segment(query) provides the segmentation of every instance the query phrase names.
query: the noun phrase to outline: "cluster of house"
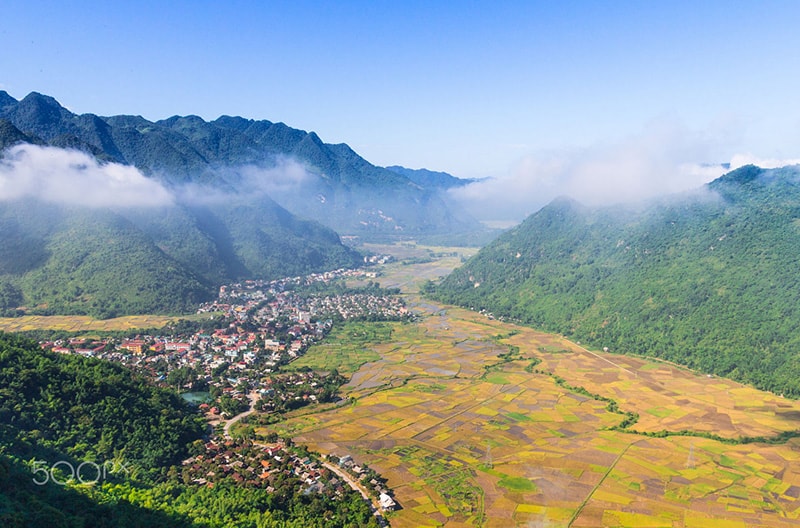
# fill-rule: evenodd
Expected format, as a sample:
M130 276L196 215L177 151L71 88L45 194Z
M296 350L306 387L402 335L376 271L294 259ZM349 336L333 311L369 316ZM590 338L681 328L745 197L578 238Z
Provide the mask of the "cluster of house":
M369 277L375 275L363 269L352 270L340 270L272 281L250 281L220 287L219 299L199 307L198 313L212 312L219 315L207 321L214 329L202 330L190 335L166 336L139 335L124 339L89 340L77 338L42 343L43 347L61 353L74 353L119 362L151 374L159 381L164 381L170 371L184 367L192 368L196 374L208 377L224 364L229 374L236 371L238 379L255 370L259 374L274 372L278 367L302 355L309 345L322 339L332 326L331 314L346 319L362 318L401 319L409 315L402 301L397 296L359 293L332 295L306 295L295 292L292 288L343 279Z
M370 320L395 320L409 317L410 313L403 302L399 297L379 295L366 293L349 293L329 296L318 296L307 299L307 309L312 312L322 314L328 317L338 317L344 319L358 317Z
M202 332L187 336L173 337L142 335L119 340L109 339L92 340L80 338L41 343L43 348L66 354L79 354L119 363L152 379L155 383L186 391L210 392L216 401L208 405L202 405L200 409L210 415L230 414L220 402L220 397L228 396L248 406L247 395L251 390L257 390L265 402L263 410L287 410L315 402L320 398L324 401L330 398L329 376L313 372L277 374L278 366L302 355L310 344L322 338L330 327L330 323L319 324L292 322L286 326L285 339L280 340L264 329L249 332L234 324L208 333Z
M115 349L114 345L110 345L109 340L95 340L84 338L72 338L65 340L47 341L39 343L43 348L55 352L65 354L76 354L89 357L101 357L101 355L106 354L110 351ZM119 357L125 354L118 354Z
M305 489L315 492L329 491L341 497L345 489L340 480L311 457L294 452L280 442L266 445L254 444L245 445L231 440L216 439L206 442L201 453L182 461L182 477L184 482L213 487L215 483L228 478L243 486L263 488L270 492L275 492L276 478L280 476L294 476L302 482Z
M348 473L357 480L373 494L377 498L381 511L392 511L396 509L397 505L392 496L392 492L385 485L385 480L373 470L365 465L361 466L357 465L349 454L341 457L332 454L327 457L329 460L337 463L339 467Z
M282 374L268 377L263 380L262 387L259 391L261 397L255 406L259 411L282 413L314 403L323 403L338 400L337 389L348 380L335 372L326 374L310 371Z
M221 313L240 324L249 320L278 320L284 315L302 323L315 320L360 318L365 319L397 320L409 317L409 312L398 296L356 291L336 294L315 293L311 290L300 294L294 289L323 284L327 284L339 279L362 279L375 277L375 273L363 269L343 270L334 271L271 281L251 281L221 286L217 301L200 305L198 313Z
M246 331L235 322L209 332L204 330L191 335L168 336L137 335L130 338L118 339L106 338L95 340L76 338L41 343L42 347L59 353L83 355L120 363L147 375L156 381L170 383L170 373L179 369L191 371L190 379L174 378L181 382L177 388L198 389L193 385L198 384L204 388L215 385L226 386L225 380L233 379L233 385L259 378L265 374L276 371L278 366L302 355L309 345L321 339L330 328L331 323L293 323Z
M289 277L270 281L264 280L250 280L221 286L217 300L203 304L198 309L198 313L213 312L228 309L231 305L240 306L251 301L257 302L262 301L280 293L291 291L300 286L308 286L316 284L325 284L344 279L365 279L377 277L377 273L363 268L356 269L341 269L302 276Z

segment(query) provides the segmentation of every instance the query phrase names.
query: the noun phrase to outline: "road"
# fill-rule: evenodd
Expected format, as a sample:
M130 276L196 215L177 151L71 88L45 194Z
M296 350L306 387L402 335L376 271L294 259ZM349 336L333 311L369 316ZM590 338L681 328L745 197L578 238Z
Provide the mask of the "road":
M381 526L387 526L386 520L381 513L380 506L377 500L370 496L366 489L363 485L340 468L328 462L323 461L322 465L334 473L347 483L352 489L360 493L364 499L370 506L373 513L377 518ZM241 419L255 412L255 404L260 396L256 390L249 392L248 397L250 404L249 409L233 417L226 421L223 429L225 438L230 438L230 428Z
M322 461L322 465L334 473L347 483L354 490L360 493L364 499L370 505L374 515L378 518L381 525L385 526L385 520L380 513L380 506L376 499L370 496L363 485L337 466L326 461Z
M248 394L248 398L250 402L249 409L241 413L240 413L226 421L223 429L225 437L230 438L229 432L231 427L237 422L243 418L251 414L255 411L255 404L257 401L259 396L257 391L253 390Z

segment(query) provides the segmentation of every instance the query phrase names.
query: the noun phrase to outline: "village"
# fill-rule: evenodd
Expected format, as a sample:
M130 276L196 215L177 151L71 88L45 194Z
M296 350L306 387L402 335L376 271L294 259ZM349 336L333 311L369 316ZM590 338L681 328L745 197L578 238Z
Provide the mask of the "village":
M195 445L192 457L184 461L181 478L184 482L213 487L220 479L231 479L238 484L263 488L272 493L289 474L302 481L305 491L341 495L344 485L356 490L369 502L376 514L394 509L396 505L382 478L373 471L357 466L347 454L326 462L303 447L293 446L290 439L268 438L266 443L253 438L253 426L241 426L231 432L231 425L258 410L264 423L280 419L281 414L310 404L342 402L337 389L348 380L336 371L316 372L306 369L292 370L286 368L313 344L322 340L336 322L351 320L405 320L413 317L397 293L381 289L377 282L354 288L344 287L344 280L363 281L375 278L374 272L363 269L341 270L271 281L249 281L221 286L217 300L198 306L198 322L180 321L176 332L169 335L136 334L127 337L94 339L78 337L42 342L41 346L56 353L81 355L119 363L149 378L153 383L176 390L205 416L213 431L202 445Z
M282 440L272 436L267 444L240 438L236 440L217 437L208 441L199 448L197 454L183 461L181 472L181 481L211 487L227 477L240 486L264 488L269 493L280 493L280 487L286 485L286 476L293 476L301 482L305 493L322 493L329 496L342 497L347 487L354 489L372 506L375 513L393 511L397 506L391 491L385 485L385 479L369 467L357 465L349 454L340 458L334 455L322 456L309 451L303 446L296 446L289 440Z
M81 355L120 363L151 378L156 383L189 393L207 392L212 396L231 395L244 400L248 392L255 391L274 400L275 386L307 385L306 399L315 400L319 395L313 393L323 377L315 373L279 374L280 368L303 355L309 346L323 339L336 321L355 320L404 320L412 317L398 296L390 294L370 282L366 288L347 289L340 287L332 295L321 288L306 291L301 288L328 285L346 279L363 279L375 276L364 269L342 270L272 281L253 281L221 286L218 299L198 307L198 314L208 314L208 318L194 323L182 321L189 330L168 335L135 335L130 337L93 339L81 337L41 342L42 347L57 353ZM292 384L274 382L282 377L289 376Z

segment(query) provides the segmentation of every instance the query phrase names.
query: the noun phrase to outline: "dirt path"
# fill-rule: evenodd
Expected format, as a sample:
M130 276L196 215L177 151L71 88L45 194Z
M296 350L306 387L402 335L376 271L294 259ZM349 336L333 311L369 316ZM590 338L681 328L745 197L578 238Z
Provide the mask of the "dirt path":
M606 362L623 371L637 378L639 377L636 373L629 370L614 362L607 358L574 342L568 341L576 347L592 355L601 360Z

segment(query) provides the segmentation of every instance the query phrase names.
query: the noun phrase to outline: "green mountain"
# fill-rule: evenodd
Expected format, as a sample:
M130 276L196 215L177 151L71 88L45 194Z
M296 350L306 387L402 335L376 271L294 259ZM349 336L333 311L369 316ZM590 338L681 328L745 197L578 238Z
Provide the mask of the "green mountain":
M6 119L0 119L0 150L3 150L7 148L21 143L42 144L43 142L37 138L27 135L14 126L11 122ZM2 101L0 98L0 105L2 105Z
M240 133L209 137L191 128L200 118L175 118L157 126L138 118L108 118L117 127L94 115L73 115L51 98L34 93L19 102L2 92L0 101L0 145L6 158L0 165L0 259L0 314L10 315L18 312L84 314L105 317L135 313L179 313L193 310L197 303L211 299L221 283L247 278L275 278L358 265L361 255L343 245L335 232L311 220L301 220L276 203L253 181L243 182L238 175L226 172L231 182L221 179L219 170L211 170L208 159L224 162L222 151L247 151ZM134 159L153 179L158 172L166 200L144 196L126 204L128 188L115 183L131 178L123 165L110 165L106 162L127 163ZM109 181L106 192L94 195L71 190L71 178L84 178L97 185L99 176ZM24 144L84 151L89 156L77 157L64 151L35 151Z
M226 116L207 122L196 116L176 116L153 123L138 116L101 117L91 114L76 115L64 108L54 98L33 92L19 102L0 90L0 119L6 119L21 131L50 145L83 150L100 159L134 166L174 188L191 182L229 191L251 192L254 187L268 190L271 197L295 214L318 221L340 232L358 234L431 234L470 231L479 225L463 214L454 214L442 199L439 189L420 186L401 174L370 164L345 144L325 144L315 133L294 129L284 124Z
M558 199L494 241L439 284L430 285L429 293L438 300L463 305L564 335L611 351L660 357L710 373L726 376L793 397L800 397L800 304L800 281L796 272L800 263L800 167L766 170L750 166L737 169L695 192L646 204L638 208L588 208L568 199Z
M206 425L202 418L194 414L177 394L153 387L124 367L105 361L60 355L40 350L36 343L7 334L0 334L0 441L4 451L28 457L55 451L72 460L114 460L121 456L144 473L159 472L165 465L177 462L185 455L187 443L202 438Z
M151 313L156 312L179 313L193 310L197 304L211 297L215 290L213 281L204 279L160 249L147 235L126 219L109 211L63 207L26 200L0 205L0 242L7 249L0 258L0 281L10 293L5 300L0 295L1 309L9 311L25 303L31 313L74 313L108 317L132 313Z

